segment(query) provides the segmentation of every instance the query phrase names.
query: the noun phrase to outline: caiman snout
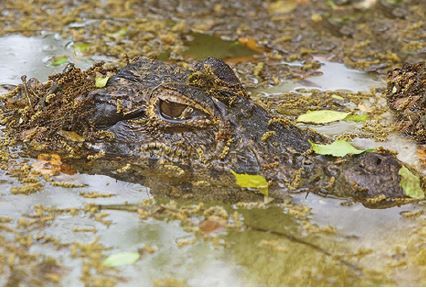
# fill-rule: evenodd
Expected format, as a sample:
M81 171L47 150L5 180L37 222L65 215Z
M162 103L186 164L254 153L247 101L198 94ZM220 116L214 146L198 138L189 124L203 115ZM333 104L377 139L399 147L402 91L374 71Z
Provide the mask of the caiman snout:
M353 156L342 165L341 173L336 180L333 194L346 197L349 196L364 203L367 206L380 203L380 206L388 206L395 205L395 201L405 201L411 199L405 195L401 185L401 176L399 172L403 165L393 154L386 152L381 153L377 152L371 152Z

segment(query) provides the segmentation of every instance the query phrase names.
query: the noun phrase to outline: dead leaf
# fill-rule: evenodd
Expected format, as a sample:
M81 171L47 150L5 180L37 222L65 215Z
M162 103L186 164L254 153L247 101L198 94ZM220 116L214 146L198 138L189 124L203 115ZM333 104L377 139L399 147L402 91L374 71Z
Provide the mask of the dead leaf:
M32 165L33 170L43 175L54 176L59 174L61 169L62 162L60 156L56 154L40 154L37 158L37 159Z
M262 53L264 50L264 48L257 43L255 39L247 37L242 37L238 39L239 42L251 50L252 50L258 53Z
M61 172L69 175L73 175L77 172L74 168L67 164L62 163L60 155L56 154L49 154L46 153L38 155L36 160L32 165L33 170L43 175L55 176L61 173Z
M199 225L200 231L207 234L217 231L224 228L226 224L226 220L220 217L212 215L213 216L210 216Z

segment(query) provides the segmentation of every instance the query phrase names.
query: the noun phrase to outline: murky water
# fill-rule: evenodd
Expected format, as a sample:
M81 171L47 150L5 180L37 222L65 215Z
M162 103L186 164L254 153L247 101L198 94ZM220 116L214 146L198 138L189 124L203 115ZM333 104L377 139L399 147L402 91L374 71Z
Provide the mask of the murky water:
M197 286L254 285L404 285L425 284L421 261L415 247L424 247L422 219L406 219L400 215L405 211L424 210L423 206L415 205L379 210L368 209L359 204L346 205L348 201L321 197L311 194L294 195L293 203L279 207L246 209L237 206L227 207L230 213L239 213L248 229L241 231L233 229L208 237L189 231L178 220L142 219L133 211L106 209L106 220L111 221L107 225L89 213L84 212L60 214L45 226L32 230L33 242L30 251L39 255L51 255L66 267L60 285L82 286L85 257L73 257L71 249L59 248L46 242L35 240L42 235L49 235L64 243L89 243L97 239L106 247L111 247L104 253L111 255L120 252L135 252L146 246L155 247L154 253L144 253L139 261L131 265L119 267L117 271L121 278L117 284L131 286L161 284L160 280ZM135 204L153 197L147 187L115 180L107 176L78 174L57 176L55 180L87 185L81 188L61 188L47 183L43 191L27 195L13 195L10 189L19 183L0 170L0 216L12 217L11 226L20 228L18 220L35 212L37 206L82 209L86 204L111 205L130 203ZM54 67L49 64L49 56L65 55L85 68L91 61L75 55L65 42L51 35L29 38L11 35L0 39L0 48L4 51L0 55L0 83L19 83L21 74L45 80L49 74L60 71L63 67ZM284 87L275 87L263 92L270 93L293 90L299 87L325 89L367 90L381 84L364 73L347 69L342 64L326 63L322 66L323 75ZM392 136L387 143L376 143L366 139L356 139L359 146L381 145L398 150L401 160L416 164L415 144L398 136ZM343 127L332 124L320 131L332 136L358 127ZM86 192L112 194L107 198L84 198ZM9 273L2 274L0 268L0 284L9 283ZM192 244L181 246L181 242L194 240ZM190 219L197 225L197 216Z

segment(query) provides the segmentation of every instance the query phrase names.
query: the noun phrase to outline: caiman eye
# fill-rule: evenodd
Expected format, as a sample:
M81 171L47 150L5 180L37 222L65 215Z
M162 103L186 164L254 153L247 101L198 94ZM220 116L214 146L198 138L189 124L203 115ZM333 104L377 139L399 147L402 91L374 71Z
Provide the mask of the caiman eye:
M167 100L160 100L159 103L159 110L160 114L164 119L177 121L188 120L194 118L198 116L205 116L205 113L202 112L187 105L179 103L166 101Z
M182 115L185 110L190 107L186 105L174 102L171 102L160 100L160 112L163 117L174 119L179 119Z

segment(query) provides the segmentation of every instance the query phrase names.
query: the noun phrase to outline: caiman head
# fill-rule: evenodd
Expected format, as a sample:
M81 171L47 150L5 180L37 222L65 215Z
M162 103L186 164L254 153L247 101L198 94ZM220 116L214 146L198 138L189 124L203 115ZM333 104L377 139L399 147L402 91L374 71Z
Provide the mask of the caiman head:
M85 103L79 117L73 114L73 122L82 122L78 127L83 127L100 135L111 135L107 137L92 138L78 144L85 151L89 151L91 161L82 164L82 169L94 173L101 173L151 186L163 186L164 190L171 191L175 186L189 192L201 185L201 194L209 189L207 198L224 198L216 187L225 187L225 198L238 200L241 193L235 190L235 180L231 172L265 176L276 189L271 189L273 196L280 197L288 192L314 192L345 197L349 196L362 201L380 195L393 199L405 198L400 183L401 178L398 172L403 164L388 152L369 153L337 159L333 157L312 154L310 142L327 143L328 139L308 129L300 129L289 121L272 115L249 98L246 91L230 67L221 60L209 58L191 67L183 67L152 60L141 58L126 66L109 79L105 87L78 96L73 103ZM64 128L72 131L73 125ZM81 133L80 128L73 131Z
M186 69L156 61L141 59L129 65L109 80L105 88L94 91L88 95L95 109L89 121L95 123L96 129L104 129L116 136L109 142L102 141L90 144L91 148L130 162L134 165L148 167L176 167L175 171L208 171L208 175L233 170L239 173L260 174L268 165L289 162L289 165L309 149L308 139L321 139L320 135L307 131L303 131L292 125L282 126L283 120L273 118L262 108L252 102L248 97L246 91L230 67L220 60L209 58L190 69ZM266 141L274 138L281 141ZM276 137L278 132L283 135Z

